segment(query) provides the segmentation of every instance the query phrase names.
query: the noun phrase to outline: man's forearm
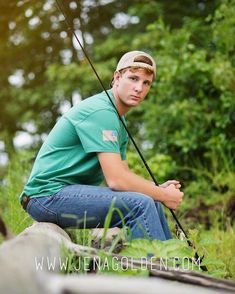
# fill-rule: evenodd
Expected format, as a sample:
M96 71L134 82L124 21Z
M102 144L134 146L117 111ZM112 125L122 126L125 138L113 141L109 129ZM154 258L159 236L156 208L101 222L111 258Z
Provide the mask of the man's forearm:
M155 200L162 201L168 208L176 209L182 200L183 194L176 185L177 181L170 181L171 183L165 187L155 186L152 182L145 179L141 177L130 171L127 165L121 161L120 155L115 153L98 153L98 157L107 183L110 188L114 190L136 192L144 194L149 196Z
M118 179L117 177L113 183L109 183L110 188L114 190L125 191L130 191L142 193L149 196L155 200L161 201L162 202L167 200L164 192L164 188L159 187L155 185L154 184L154 183L141 177L137 175L131 171L126 169L127 170L123 171L121 175L119 175Z

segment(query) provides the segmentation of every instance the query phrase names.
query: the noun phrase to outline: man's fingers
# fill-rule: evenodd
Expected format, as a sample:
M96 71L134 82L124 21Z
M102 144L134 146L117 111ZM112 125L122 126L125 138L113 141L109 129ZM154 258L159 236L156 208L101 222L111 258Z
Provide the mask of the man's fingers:
M175 180L168 180L167 183L168 185L173 184L178 190L181 186L181 185L179 181Z
M167 183L176 185L177 184L181 183L180 182L176 180L168 180Z
M176 187L174 188L180 189L181 187L181 185L179 181L175 180L169 180L167 181L168 185L172 184Z
M181 184L177 181L172 180L168 181L167 182L168 187L169 185L173 185L176 187L174 188L180 189L181 188Z

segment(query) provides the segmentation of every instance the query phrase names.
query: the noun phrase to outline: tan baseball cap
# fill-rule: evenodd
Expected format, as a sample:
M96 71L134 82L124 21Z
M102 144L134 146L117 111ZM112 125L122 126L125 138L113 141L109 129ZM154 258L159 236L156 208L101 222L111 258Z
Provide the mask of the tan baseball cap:
M148 69L153 72L154 76L155 79L156 75L156 64L153 58L148 54L142 51L132 51L128 52L122 56L117 65L116 71L119 71L126 68L131 67L138 67ZM141 61L139 61L140 57L142 57L143 56L148 58L150 62L149 63Z

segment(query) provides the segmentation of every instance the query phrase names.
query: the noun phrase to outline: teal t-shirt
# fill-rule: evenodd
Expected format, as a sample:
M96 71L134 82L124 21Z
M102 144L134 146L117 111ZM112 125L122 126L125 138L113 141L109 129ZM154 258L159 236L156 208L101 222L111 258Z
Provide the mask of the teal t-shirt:
M36 197L49 196L57 192L66 185L78 184L95 185L100 185L103 180L103 173L97 157L97 152L105 152L120 153L122 160L126 160L126 148L128 140L128 135L123 125L119 119L116 111L107 96L105 92L103 92L82 101L77 105L73 107L59 119L49 134L38 153L31 173L28 181L24 188L20 198L25 194L31 197ZM115 101L110 89L108 92L113 101Z

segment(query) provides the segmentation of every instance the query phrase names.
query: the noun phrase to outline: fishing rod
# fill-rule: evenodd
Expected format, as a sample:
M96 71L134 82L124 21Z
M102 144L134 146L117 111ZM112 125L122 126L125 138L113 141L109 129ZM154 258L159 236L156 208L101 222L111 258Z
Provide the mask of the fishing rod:
M62 1L61 0L62 4L60 4L58 0L56 0L56 2L58 9L62 14L64 18L65 22L67 26L67 30L74 36L88 62L97 78L101 86L108 98L112 105L116 111L119 119L124 127L131 141L134 146L144 165L153 181L156 186L160 186L159 185L149 166L146 161L139 148L121 116L117 110L117 109L108 92L105 87L92 62L90 58L78 37L69 21L69 13L66 14L64 5ZM195 249L195 247L191 241L190 241L188 236L186 232L175 214L173 210L169 208L170 211L177 225L183 233L189 246ZM195 259L200 261L204 258L199 257L198 253L196 251L195 254ZM203 271L207 271L207 270L206 266L200 266L200 267Z

